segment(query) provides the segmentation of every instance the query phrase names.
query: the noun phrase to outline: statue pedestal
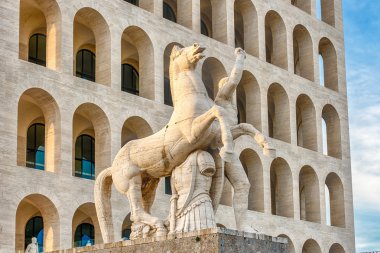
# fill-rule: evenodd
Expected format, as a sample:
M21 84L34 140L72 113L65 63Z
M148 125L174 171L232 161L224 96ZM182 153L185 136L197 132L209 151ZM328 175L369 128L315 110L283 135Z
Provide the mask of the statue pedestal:
M215 253L223 252L226 253L254 253L258 252L263 253L288 253L287 246L287 239L258 234L247 233L228 229L214 228L180 234L173 236L166 236L158 238L152 238L138 239L131 241L123 241L71 249L66 250L56 251L53 253L77 253L81 252L112 253L120 252L127 253L143 253L147 252L168 253L198 252Z

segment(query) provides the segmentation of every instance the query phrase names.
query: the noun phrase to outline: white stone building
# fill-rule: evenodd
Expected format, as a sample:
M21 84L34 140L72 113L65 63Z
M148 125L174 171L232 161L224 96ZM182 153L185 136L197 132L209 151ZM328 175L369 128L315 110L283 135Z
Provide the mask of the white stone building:
M250 123L267 135L272 146L277 149L277 159L264 156L255 142L244 136L238 139L235 147L246 170L251 186L249 197L249 224L266 234L289 237L289 252L304 253L353 253L355 249L345 66L344 41L341 0L276 0L104 0L1 0L0 5L0 166L0 252L23 252L31 237L36 236L44 251L68 248L85 243L102 243L96 217L93 193L94 177L111 163L119 148L129 140L146 136L161 129L167 123L172 111L168 81L168 58L173 45L190 45L196 41L206 46L206 57L201 63L203 79L211 97L216 93L218 81L229 73L233 66L235 46L243 47L247 53L246 68L237 92L240 122ZM129 222L129 204L125 197L115 191L112 197L114 226L119 239L128 234ZM235 227L231 202L233 191L227 183L217 218L219 226ZM161 180L153 210L155 214L164 217L168 214L170 195L165 194L165 180Z

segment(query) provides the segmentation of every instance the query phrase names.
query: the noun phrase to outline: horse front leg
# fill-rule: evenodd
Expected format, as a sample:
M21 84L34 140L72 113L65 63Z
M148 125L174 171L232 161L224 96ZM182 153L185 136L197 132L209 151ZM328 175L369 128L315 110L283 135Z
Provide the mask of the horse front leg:
M234 152L233 140L229 125L227 123L226 119L228 118L228 114L224 108L216 105L215 105L203 114L199 116L194 120L192 124L190 144L198 140L203 137L206 131L211 125L216 118L219 122L221 139L223 146L220 151L220 155L223 160L227 162L233 161L232 160Z
M127 194L131 207L131 221L133 221L135 225L144 227L147 225L156 230L156 236L162 236L167 234L167 231L164 225L164 221L158 218L151 215L146 208L148 206L143 207L148 203L143 202L153 196L142 196L142 180L141 175L136 175L138 176L133 177L130 181L129 189ZM135 235L136 231L132 231L133 235L131 233L131 238L135 239L139 237L139 235ZM151 194L155 195L155 191L154 193L145 193L147 194ZM149 232L149 228L146 232ZM155 181L154 184L156 186Z

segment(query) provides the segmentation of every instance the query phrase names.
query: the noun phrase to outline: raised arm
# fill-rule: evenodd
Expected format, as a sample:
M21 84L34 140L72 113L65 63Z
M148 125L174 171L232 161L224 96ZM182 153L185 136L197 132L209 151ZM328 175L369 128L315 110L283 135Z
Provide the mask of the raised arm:
M240 48L236 48L235 53L236 57L235 64L231 72L229 77L227 79L225 84L221 87L220 88L216 99L229 100L230 100L235 90L241 79L243 71L244 71L244 63L246 56L246 54L244 50Z

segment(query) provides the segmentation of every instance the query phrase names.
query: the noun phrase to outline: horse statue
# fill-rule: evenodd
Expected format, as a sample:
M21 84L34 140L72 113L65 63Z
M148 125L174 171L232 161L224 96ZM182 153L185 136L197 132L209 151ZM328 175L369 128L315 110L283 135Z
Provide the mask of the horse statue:
M157 235L165 235L167 231L164 225L164 221L150 214L150 209L154 201L156 188L161 177L170 176L174 168L184 162L190 153L200 149L207 149L218 135L222 143L219 154L223 161L230 162L233 156L233 138L229 127L224 120L225 109L217 105L209 97L200 75L196 70L197 63L205 56L201 53L206 49L195 42L192 46L184 48L174 47L170 57L170 80L174 109L169 122L162 130L148 137L131 141L124 145L117 154L113 162L112 166L102 171L97 177L94 190L96 210L104 243L114 242L114 233L110 198L112 182L118 191L128 197L131 209L131 221L146 224L157 230Z
M190 154L197 150L209 150L215 160L216 170L214 177L211 195L213 200L213 207L215 213L222 192L224 176L223 168L224 164L232 161L234 157L234 139L243 134L257 135L251 125L243 124L232 126L226 120L229 116L226 108L217 104L210 98L200 75L196 69L197 63L204 57L203 52L205 48L196 43L189 47L181 48L174 46L170 56L170 84L174 107L173 112L168 124L158 132L145 138L130 141L122 147L116 156L111 167L104 170L96 178L94 191L96 210L104 243L113 242L114 238L111 203L111 187L113 183L118 191L128 197L131 209L131 220L135 226L148 226L154 229L157 236L166 235L167 231L164 221L150 214L150 210L154 200L157 186L161 177L170 176L175 168L184 162ZM230 98L235 91L236 87L228 90ZM242 49L235 51L239 54L244 53Z

